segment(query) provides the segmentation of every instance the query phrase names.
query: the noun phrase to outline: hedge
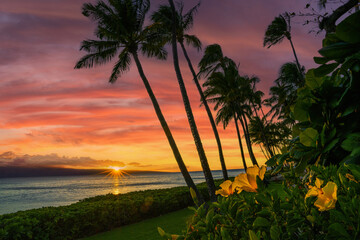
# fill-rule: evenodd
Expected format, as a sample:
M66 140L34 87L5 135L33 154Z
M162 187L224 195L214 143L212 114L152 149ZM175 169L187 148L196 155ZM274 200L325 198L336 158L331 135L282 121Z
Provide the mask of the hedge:
M192 200L187 187L176 187L174 188L153 190L139 191L116 195L111 194L84 199L68 206L54 207L47 207L8 214L0 215L0 240L6 240L46 239L57 240L76 239L88 236L114 228L133 223L149 218L157 216L193 205L193 200ZM199 191L208 199L208 192L205 184L203 183L198 185ZM218 186L223 180L217 180L216 185Z

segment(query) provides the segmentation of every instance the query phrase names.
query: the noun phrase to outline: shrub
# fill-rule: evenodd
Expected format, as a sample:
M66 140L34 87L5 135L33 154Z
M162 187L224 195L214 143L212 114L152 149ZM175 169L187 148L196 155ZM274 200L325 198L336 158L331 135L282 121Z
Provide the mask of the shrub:
M45 207L40 209L28 210L10 214L0 215L0 239L3 240L49 239L54 240L76 239L112 229L113 228L140 221L144 219L158 216L173 211L179 210L194 204L187 187L174 187L176 188L153 190L148 190L116 195L111 194L85 199L69 206L55 207ZM209 199L207 189L205 184L199 184L198 187L205 198ZM221 182L217 181L217 185Z
M295 238L300 239L359 239L360 235L359 223L360 219L360 167L356 165L347 165L339 169L333 166L325 167L312 167L312 176L308 178L291 185L285 180L280 183L271 182L266 186L258 177L257 184L257 192L249 192L243 191L239 194L235 193L226 197L219 196L218 201L207 206L203 205L197 209L193 208L194 215L186 232L180 236L175 236L159 231L165 239L230 239L291 239ZM330 192L335 200L335 204L326 205L326 201L320 204L326 209L319 208L315 202L322 197L328 184L336 184L337 190ZM314 190L315 184L320 178L323 182L319 186L319 195L304 199L310 188Z

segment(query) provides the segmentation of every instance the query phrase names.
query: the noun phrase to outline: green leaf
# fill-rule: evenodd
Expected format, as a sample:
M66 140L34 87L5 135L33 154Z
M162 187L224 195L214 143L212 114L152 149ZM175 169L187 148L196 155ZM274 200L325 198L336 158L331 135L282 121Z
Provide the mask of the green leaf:
M353 151L355 148L360 146L360 133L358 132L359 133L354 133L347 135L346 139L345 139L341 145L342 148L347 151Z
M222 227L221 228L221 236L222 238L220 239L228 240L232 240L232 238L230 234L226 228Z
M272 225L270 229L270 236L272 240L279 240L280 238L281 231L279 227L276 225Z
M309 69L305 76L305 83L309 88L313 90L318 88L321 87L321 86L324 81L325 80L321 77L318 77L315 73L315 69ZM320 66L319 68L321 68Z
M299 174L303 174L305 169L307 165L307 159L303 158L299 164L298 163L295 169L295 173L299 175Z
M269 206L270 204L270 200L263 194L257 194L255 197L256 201L265 206Z
M324 153L331 151L336 145L339 141L341 139L337 138L333 140L328 144L327 144L324 150Z
M348 221L347 217L343 216L345 215L339 211L338 211L334 209L330 211L331 220L334 221L338 222L339 221L344 222L342 223L346 223Z
M339 66L339 63L333 63L329 64L324 64L319 67L315 69L314 70L314 74L316 77L320 77L325 76L332 72Z
M324 39L323 39L322 43L323 47L325 47L332 44L339 42L341 42L341 38L340 40L339 37L334 33L329 33L329 35L328 33Z
M161 237L165 237L166 235L165 231L160 227L157 228L157 229Z
M301 101L297 101L294 107L294 116L295 120L297 120L301 122L307 121L309 120L309 116L308 109L309 111L310 104L307 104Z
M320 64L325 64L329 61L331 60L323 57L315 57L313 58L315 63Z
M264 217L266 218L270 218L272 213L268 208L263 208L263 209L255 214L258 216Z
M259 240L259 239L256 235L254 231L250 230L249 231L249 239L252 240Z
M353 43L359 43L360 41L360 12L358 11L357 11L338 24L336 28L336 35L342 40L346 42Z
M328 228L328 237L331 239L350 239L350 236L344 228L342 224L338 223L332 223Z
M330 59L340 59L345 58L357 52L360 48L358 45L359 44L353 44L345 42L337 42L339 43L335 43L322 48L318 51L322 56L327 58Z
M206 221L207 226L209 227L212 222L214 215L214 209L210 209L212 210L209 210L206 216L205 223Z
M197 204L199 203L198 200L196 193L194 189L190 187L190 193L193 200L196 206L200 206Z
M307 128L306 130L301 133L299 137L300 137L300 144L301 142L304 146L311 147L316 147L316 141L318 137L319 134L318 131L312 128Z
M278 155L276 155L272 157L267 161L265 162L266 166L271 167L275 166L277 162L277 159Z
M260 227L268 227L270 226L270 222L266 219L262 217L257 217L253 223L253 227L257 228Z

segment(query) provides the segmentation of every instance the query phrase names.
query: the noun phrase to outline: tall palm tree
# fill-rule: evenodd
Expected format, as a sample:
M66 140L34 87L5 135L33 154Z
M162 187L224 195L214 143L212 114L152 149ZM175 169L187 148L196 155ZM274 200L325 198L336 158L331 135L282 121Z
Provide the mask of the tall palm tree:
M182 76L179 64L177 48L177 16L173 0L168 0L172 11L172 22L176 24L171 24L172 28L172 37L171 41L173 56L173 62L178 82L183 100L184 105L190 127L194 140L200 160L205 178L207 185L211 201L216 201L217 199L215 192L215 186L211 171L206 156L197 127L195 121L192 111L190 103Z
M174 139L162 113L160 107L142 68L138 55L138 50L149 57L156 57L160 59L165 59L167 54L160 41L157 41L158 34L149 27L143 27L146 14L150 7L150 0L120 0L105 2L101 0L95 4L89 3L85 3L82 8L82 14L91 19L97 23L95 34L97 38L96 40L83 40L80 50L83 50L88 53L78 61L75 68L91 68L95 65L99 65L107 63L116 57L116 62L113 68L109 81L110 83L114 83L120 75L130 69L131 57L134 59L140 76L143 82L154 107L155 111L167 138L182 174L189 188L194 188L200 203L204 201L203 198L197 189L183 161Z
M267 27L265 34L263 45L269 48L274 45L281 43L284 38L288 39L291 45L298 69L301 73L301 67L296 54L291 35L291 19L292 15L287 12L284 12L286 13L281 14L273 20L271 24Z
M211 73L211 74L204 83L203 85L206 89L204 92L206 98L208 102L214 103L214 110L217 110L216 121L217 124L221 122L223 123L224 129L228 126L229 122L233 119L235 123L239 144L243 165L246 171L247 167L238 124L238 121L240 118L238 113L242 106L239 103L239 96L238 92L239 76L236 68L232 67L226 67L221 73L220 71Z
M200 2L192 8L187 12L183 15L183 4L182 1L176 10L177 27L176 25L176 37L177 41L180 45L184 55L186 59L190 70L193 76L193 79L201 98L202 105L204 105L214 133L218 148L219 156L223 174L224 180L228 180L228 175L225 162L220 139L213 116L204 96L201 86L185 47L185 44L192 46L199 50L201 49L201 43L197 36L187 34L186 31L190 30L193 25L193 21L195 13L197 12L200 5ZM172 16L172 11L170 7L166 5L161 5L157 11L152 14L152 20L156 23L158 23L160 28L164 30L165 29L169 36L168 41L171 41L172 23L173 25Z
M199 67L200 71L198 75L201 76L208 76L215 72L220 71L225 72L225 69L234 69L234 76L237 80L237 85L232 87L236 87L238 89L227 89L230 91L236 91L239 98L236 100L242 102L241 106L244 106L249 97L247 91L248 87L248 83L241 78L238 72L236 63L231 59L223 55L221 47L217 44L213 44L206 47L204 56L202 58L199 63ZM248 132L246 116L248 113L240 110L247 109L243 107L238 107L237 110L238 112L237 116L236 121L239 120L242 126L249 154L251 160L254 165L258 165L258 164L252 150L251 141L249 137Z

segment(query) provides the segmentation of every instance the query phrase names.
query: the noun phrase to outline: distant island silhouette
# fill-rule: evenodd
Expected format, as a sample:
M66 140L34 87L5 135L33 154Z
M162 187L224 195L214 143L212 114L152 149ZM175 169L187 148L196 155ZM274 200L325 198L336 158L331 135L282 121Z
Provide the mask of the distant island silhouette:
M109 169L75 169L63 168L41 167L18 167L12 166L10 167L0 167L0 178L26 177L36 177L59 176L72 176L93 175L107 175L103 172ZM147 171L125 170L126 173L134 175L138 174L151 173L165 173L163 172L151 171Z

